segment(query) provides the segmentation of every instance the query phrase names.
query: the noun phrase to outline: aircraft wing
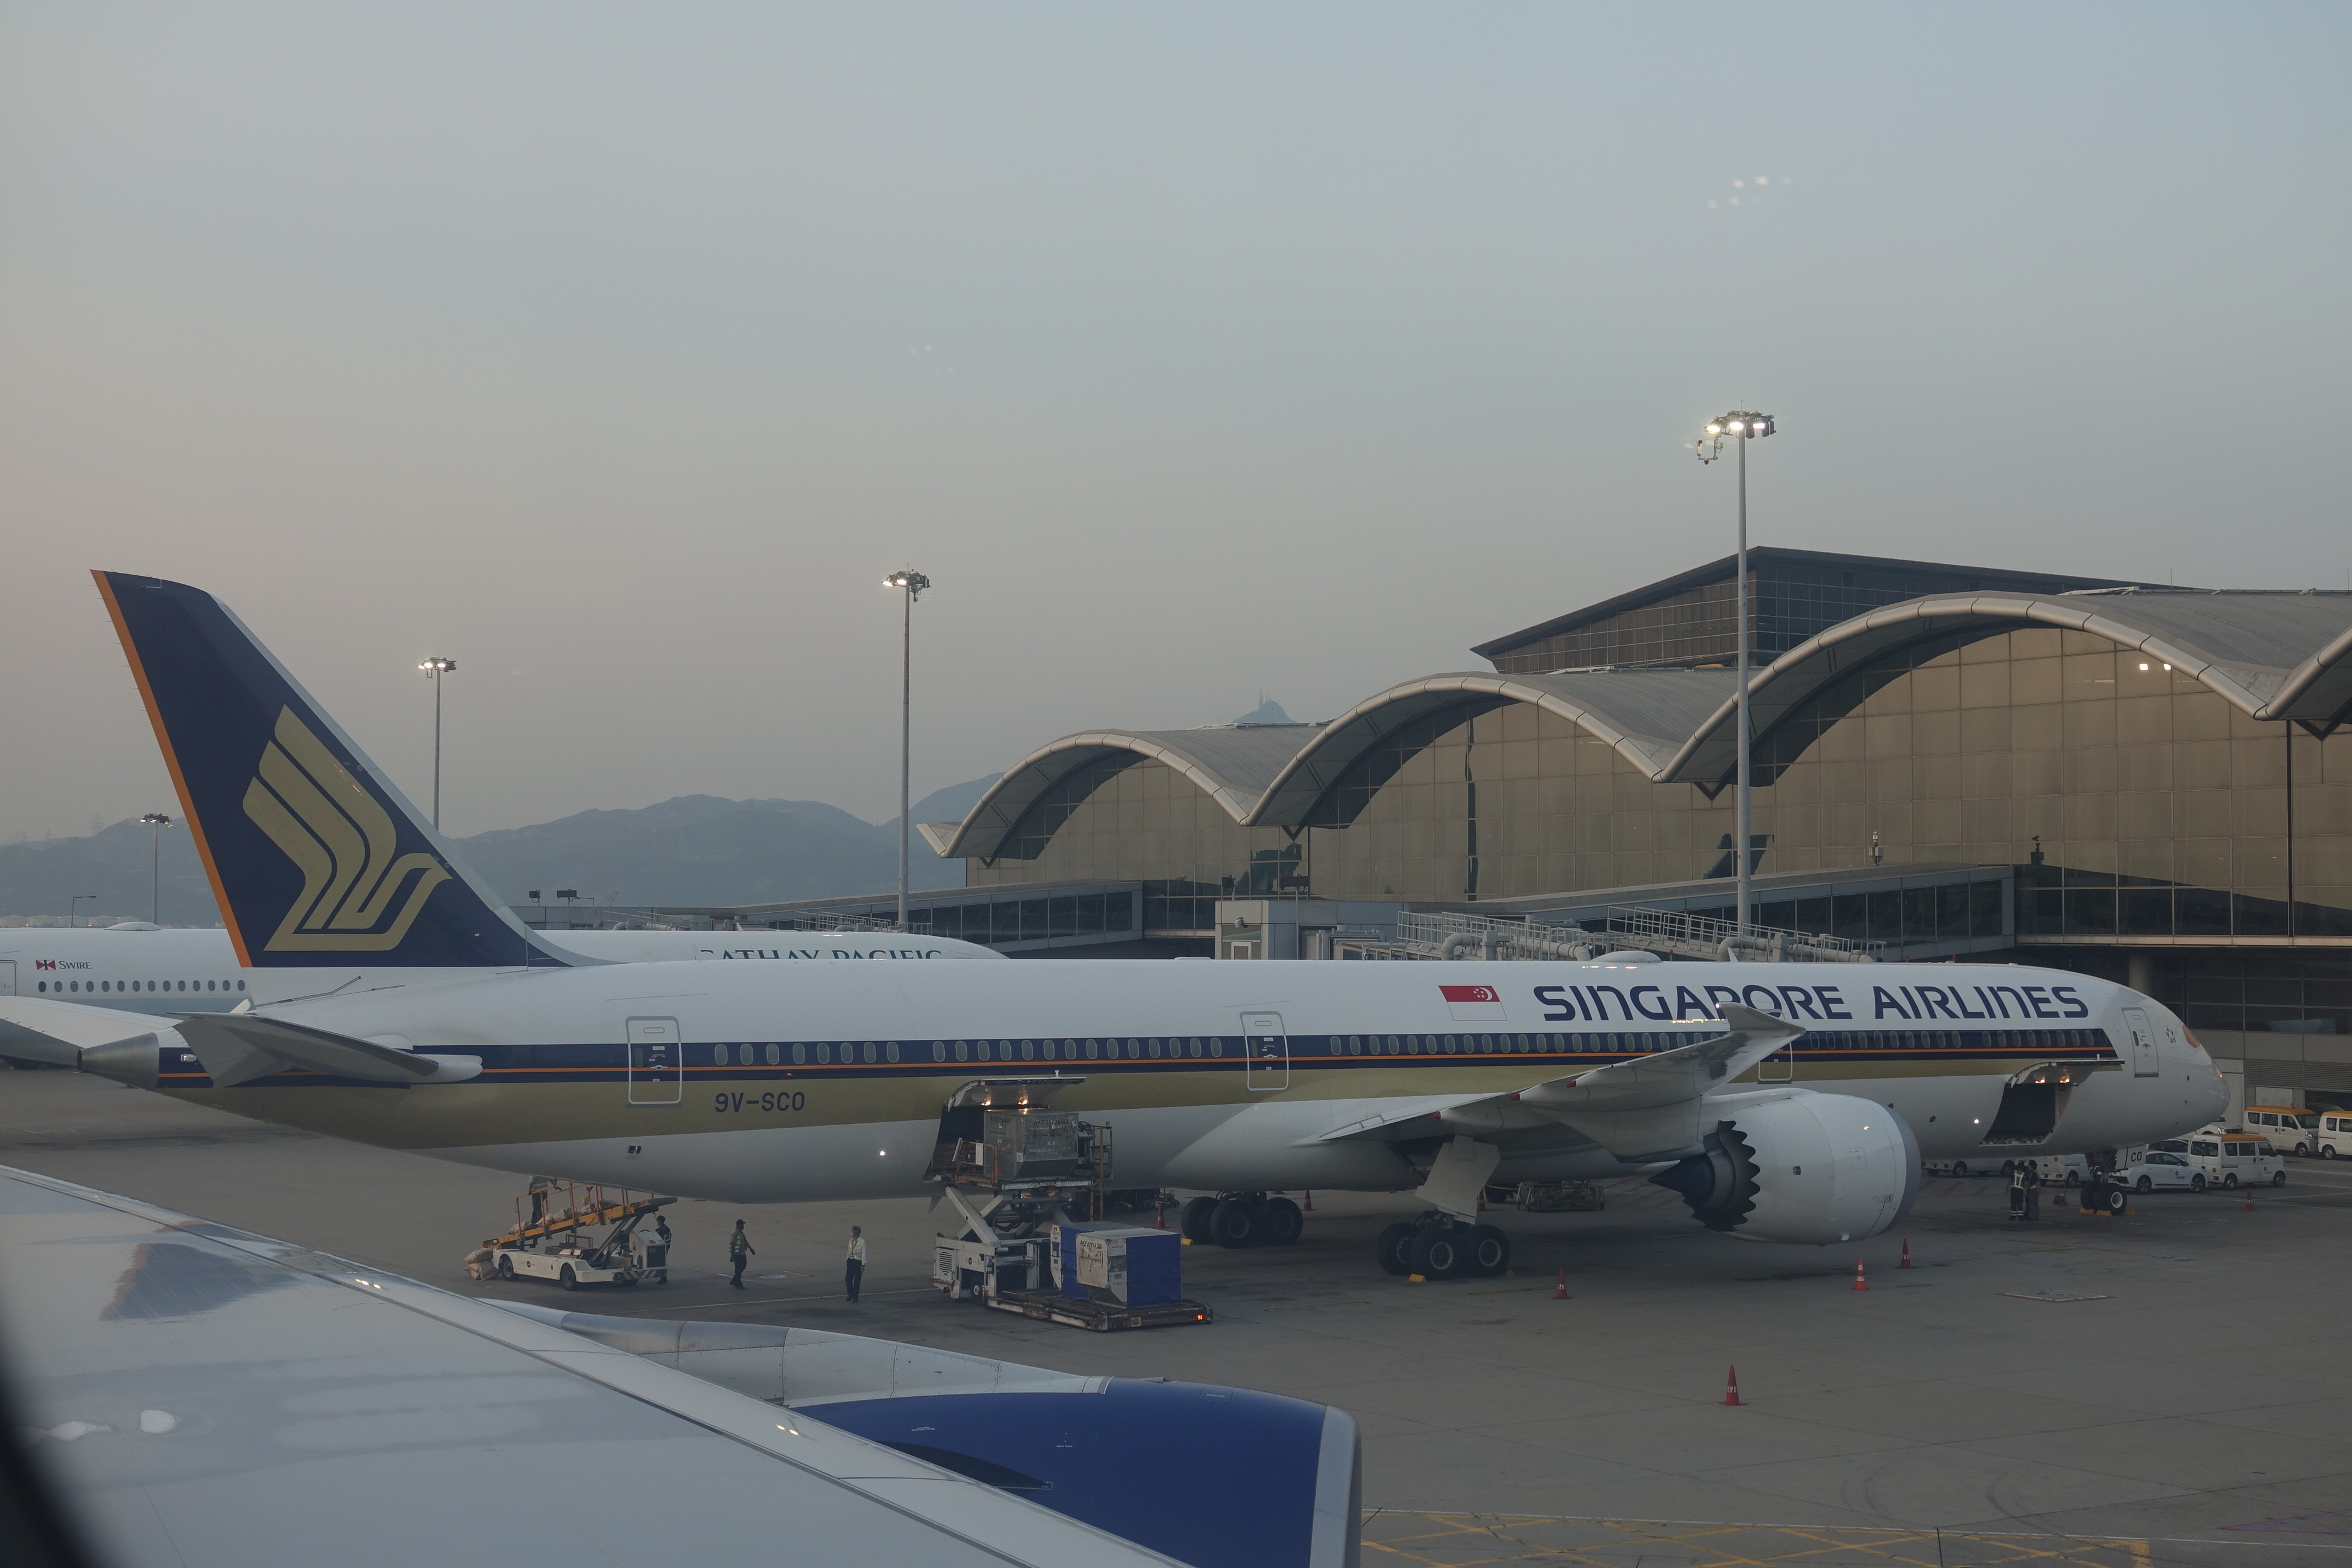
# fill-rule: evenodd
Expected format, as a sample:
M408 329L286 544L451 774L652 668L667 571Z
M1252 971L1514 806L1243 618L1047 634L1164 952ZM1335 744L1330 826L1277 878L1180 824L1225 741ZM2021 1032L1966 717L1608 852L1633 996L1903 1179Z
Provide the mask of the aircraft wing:
M761 1562L921 1563L949 1568L1163 1568L1177 1560L906 1452L551 1326L345 1261L22 1171L0 1170L0 1316L10 1331L11 1417L97 1561L403 1568L432 1561Z
M0 998L0 1053L65 1066L152 1089L156 1071L155 1051L178 1047L193 1052L217 1087L227 1088L291 1068L300 1068L340 1078L390 1084L455 1081L479 1075L479 1058L422 1054L251 1013L183 1014L165 1026L150 1015L17 996Z
M1381 1103L1376 1113L1321 1134L1316 1141L1395 1140L1430 1136L1504 1134L1564 1124L1622 1157L1660 1159L1696 1140L1696 1134L1662 1140L1661 1129L1696 1126L1704 1097L1804 1033L1802 1026L1732 1003L1720 1009L1727 1029L1696 1043L1558 1078L1507 1094L1424 1097Z

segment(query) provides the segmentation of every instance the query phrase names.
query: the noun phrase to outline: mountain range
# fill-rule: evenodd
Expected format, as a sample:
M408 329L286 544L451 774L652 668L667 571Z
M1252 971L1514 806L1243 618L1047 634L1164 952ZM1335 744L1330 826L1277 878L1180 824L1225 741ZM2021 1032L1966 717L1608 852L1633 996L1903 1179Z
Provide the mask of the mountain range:
M583 812L548 823L486 833L456 841L468 862L509 903L522 905L534 889L551 900L558 888L576 889L584 900L625 905L723 905L886 891L897 885L897 819L870 824L826 803L684 795L643 808ZM214 898L184 826L155 829L128 819L87 837L0 846L0 917L66 916L114 921L150 918L152 855L157 918L167 925L210 925L219 920ZM961 819L994 779L994 775L941 788L913 805L913 822ZM963 864L940 860L917 834L910 843L909 882L915 889L962 885Z

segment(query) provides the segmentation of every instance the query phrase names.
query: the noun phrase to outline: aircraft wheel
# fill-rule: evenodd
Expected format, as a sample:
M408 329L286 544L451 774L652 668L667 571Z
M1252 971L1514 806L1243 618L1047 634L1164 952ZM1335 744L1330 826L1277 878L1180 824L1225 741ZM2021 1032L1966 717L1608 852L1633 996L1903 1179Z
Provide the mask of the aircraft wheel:
M1511 1256L1511 1247L1508 1237L1497 1227L1481 1225L1474 1228L1469 1236L1467 1272L1477 1278L1497 1278L1507 1272Z
M2126 1194L2119 1186L2109 1189L2105 1202L2106 1210L2112 1215L2119 1215L2125 1213L2126 1208Z
M1230 1248L1246 1247L1265 1240L1265 1224L1260 1205L1243 1199L1227 1199L1217 1204L1210 1218L1210 1229L1214 1244Z
M1297 1242L1303 1230L1303 1215L1298 1205L1286 1198L1276 1197L1267 1201L1261 1208L1262 1243L1270 1246L1286 1246Z
M573 1268L568 1264L562 1268L560 1279L562 1288L567 1291L576 1290L579 1287Z
M1450 1226L1430 1226L1417 1232L1410 1250L1412 1271L1430 1279L1451 1279L1463 1272L1468 1262L1467 1250L1459 1236Z
M1180 1228L1181 1235L1197 1245L1210 1245L1215 1240L1210 1230L1210 1220L1218 1205L1218 1200L1213 1196L1202 1195L1188 1201L1181 1211Z
M511 1258L502 1254L499 1258L497 1268L498 1278L503 1282L511 1283L514 1279L514 1271Z
M1393 1276L1402 1277L1412 1272L1411 1248L1418 1229L1411 1222L1398 1222L1383 1228L1376 1240L1376 1258L1383 1271Z

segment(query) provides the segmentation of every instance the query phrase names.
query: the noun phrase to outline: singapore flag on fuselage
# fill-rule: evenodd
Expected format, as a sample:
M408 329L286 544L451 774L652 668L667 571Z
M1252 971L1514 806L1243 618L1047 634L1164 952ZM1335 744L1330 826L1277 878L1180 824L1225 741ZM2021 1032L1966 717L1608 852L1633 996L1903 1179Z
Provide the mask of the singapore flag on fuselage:
M1507 1016L1498 993L1493 985L1442 985L1441 990L1448 1005L1452 1018L1457 1022L1506 1022Z

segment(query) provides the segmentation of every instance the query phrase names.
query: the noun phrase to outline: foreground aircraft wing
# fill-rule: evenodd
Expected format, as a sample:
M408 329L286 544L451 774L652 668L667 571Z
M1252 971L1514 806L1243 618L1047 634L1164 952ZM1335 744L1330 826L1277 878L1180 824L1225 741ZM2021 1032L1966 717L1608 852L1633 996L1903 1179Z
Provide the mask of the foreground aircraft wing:
M1467 1131L1506 1132L1565 1124L1622 1157L1661 1157L1692 1140L1657 1141L1657 1127L1696 1121L1703 1098L1804 1033L1803 1026L1729 1003L1721 1009L1727 1031L1688 1045L1550 1079L1507 1095L1429 1097L1383 1104L1379 1113L1321 1134L1315 1142L1396 1139Z
M0 1169L0 1326L5 1327L10 1416L96 1562L396 1568L448 1561L747 1562L920 1563L939 1568L1165 1568L1175 1559L892 1447L539 1321L355 1264L22 1171Z

